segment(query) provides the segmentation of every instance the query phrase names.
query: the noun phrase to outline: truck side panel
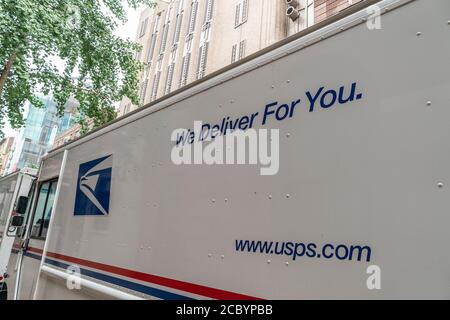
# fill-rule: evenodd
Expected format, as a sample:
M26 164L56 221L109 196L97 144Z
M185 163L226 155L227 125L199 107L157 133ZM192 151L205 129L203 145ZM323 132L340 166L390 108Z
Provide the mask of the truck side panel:
M243 298L287 299L338 298L450 298L449 280L450 260L449 242L450 208L450 167L449 136L450 48L448 18L450 1L411 1L383 15L381 30L370 30L365 23L341 32L339 23L333 25L334 36L329 37L320 30L310 36L318 42L205 91L78 145L70 147L49 245L46 265L62 270L74 265L79 266L84 278L140 296L165 299L198 298L238 299ZM232 120L255 114L255 129L279 129L280 164L278 175L260 176L260 167L249 165L175 165L171 160L172 147L171 134L176 128L192 128L195 120L217 125L228 117ZM76 199L84 172L98 164L97 159L111 165L110 198L107 214L76 215ZM382 290L369 290L367 268L373 264L381 268ZM291 106L299 100L298 106L291 116L278 121L283 104ZM40 299L53 295L44 290L48 277L41 275ZM330 103L341 90L346 101ZM61 284L61 295L68 291ZM279 248L266 251L271 245Z

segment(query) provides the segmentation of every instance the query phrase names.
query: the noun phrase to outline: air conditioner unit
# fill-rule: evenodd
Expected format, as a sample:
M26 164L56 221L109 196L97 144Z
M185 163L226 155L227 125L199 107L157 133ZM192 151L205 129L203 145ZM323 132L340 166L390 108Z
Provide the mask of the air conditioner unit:
M298 10L291 6L289 6L286 11L286 15L290 17L292 21L296 21L299 16L299 14Z
M287 5L291 7L297 8L299 5L299 4L298 0L286 0Z

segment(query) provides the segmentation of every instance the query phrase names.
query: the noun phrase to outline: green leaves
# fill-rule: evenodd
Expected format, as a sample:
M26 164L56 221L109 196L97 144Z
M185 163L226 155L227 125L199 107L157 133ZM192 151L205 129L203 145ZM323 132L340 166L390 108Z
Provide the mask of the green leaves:
M134 58L134 54L139 48L138 44L119 38L112 33L119 24L126 22L125 3L135 8L143 4L152 6L154 2L146 0L0 0L0 73L6 75L4 83L0 80L0 119L7 117L13 129L19 127L23 124L21 109L26 100L40 106L34 94L39 91L47 94L52 93L62 114L63 107L69 96L74 96L80 103L81 124L88 117L94 120L94 126L101 126L117 117L113 105L127 95L134 103L138 105L138 74L142 67ZM14 53L16 57L9 72L3 72Z

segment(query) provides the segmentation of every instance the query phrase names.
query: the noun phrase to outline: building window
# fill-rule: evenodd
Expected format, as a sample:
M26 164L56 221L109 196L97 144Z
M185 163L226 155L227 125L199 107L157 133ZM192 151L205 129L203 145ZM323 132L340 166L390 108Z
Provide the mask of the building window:
M143 51L140 50L136 52L135 56L135 60L140 61L141 57L141 52Z
M246 44L246 40L242 40L239 44L239 52L238 49L238 44L234 44L232 47L231 59L231 63L233 63L245 57Z
M214 5L214 0L207 0L206 4L205 11L204 23L208 22L212 20L213 9Z
M167 42L168 33L170 24L168 23L163 26L162 37L160 49L160 52L158 53L162 54L164 53L166 48Z
M152 61L154 53L156 43L157 35L155 32L153 35L152 33L151 41L147 56L147 63L150 63Z
M153 84L151 97L151 101L152 101L156 100L157 96L160 79L161 71L159 71L155 74Z
M145 19L145 20L141 22L140 30L139 35L139 37L143 37L145 35L148 22L148 18Z
M179 3L177 12L176 23L174 33L173 42L173 46L177 46L175 45L178 44L180 37L182 24L184 13L184 0L179 0Z
M171 92L172 83L173 79L174 70L175 66L175 63L172 63L168 66L167 75L165 90L165 94L167 94Z
M189 71L190 62L191 54L192 53L188 52L183 59L182 69L181 72L180 83L179 87L185 86L187 83L187 82Z
M187 35L194 33L196 21L198 8L198 1L193 1L191 5L191 9L189 25Z
M182 22L183 18L183 14L182 12L178 14L176 19L176 23L173 40L173 45L177 44L179 42L181 30Z
M156 45L157 38L158 32L158 27L161 14L158 14L155 19L153 27L152 34L150 42L150 46L147 55L147 63L151 63L154 53Z
M235 28L238 27L243 24L248 20L249 2L249 0L243 0L238 3L235 8Z
M145 102L146 93L148 84L148 77L143 83L141 88L140 101L140 102L142 106Z
M238 27L240 24L240 17L241 7L241 3L240 3L236 5L235 14L235 27Z
M232 63L236 62L237 48L237 44L234 44L232 47L231 62Z
M245 57L246 41L247 40L243 40L240 42L239 49L239 60Z
M164 53L166 49L168 37L168 33L170 28L170 20L173 7L169 7L166 14L164 26L163 27L161 44L160 49L160 55L164 54Z
M245 0L243 1L242 12L242 23L245 23L248 19L249 0Z
M125 106L124 114L128 113L129 112L131 108L131 104L130 103Z
M153 27L153 33L157 33L159 29L159 22L161 17L161 13L158 13L155 18L155 21Z
M197 76L197 79L200 79L205 76L206 70L207 59L209 43L207 42L206 42L200 47L199 52L199 56Z
M178 13L184 12L184 6L185 0L179 0L179 4L177 12Z

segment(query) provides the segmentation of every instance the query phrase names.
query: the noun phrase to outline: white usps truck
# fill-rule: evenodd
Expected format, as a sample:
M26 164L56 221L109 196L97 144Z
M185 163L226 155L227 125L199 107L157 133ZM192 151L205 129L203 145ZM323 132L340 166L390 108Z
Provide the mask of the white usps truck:
M8 290L7 287L7 280L9 276L7 268L12 252L16 250L13 246L17 235L19 237L24 236L23 232L24 214L26 213L29 198L33 189L34 182L36 179L37 169L25 168L0 178L0 300L6 299Z
M450 298L450 143L450 2L446 0L384 0L361 2L337 16L175 92L147 106L48 154L41 164L35 195L28 215L26 236L17 236L18 253L10 260L8 274L17 281L9 285L9 296L21 299L336 299L381 299ZM226 144L221 151L217 140L240 131L248 141L259 136L257 161L236 161L235 165L227 165L219 156L232 149ZM254 155L251 148L245 152L249 159ZM270 173L259 170L271 166Z

